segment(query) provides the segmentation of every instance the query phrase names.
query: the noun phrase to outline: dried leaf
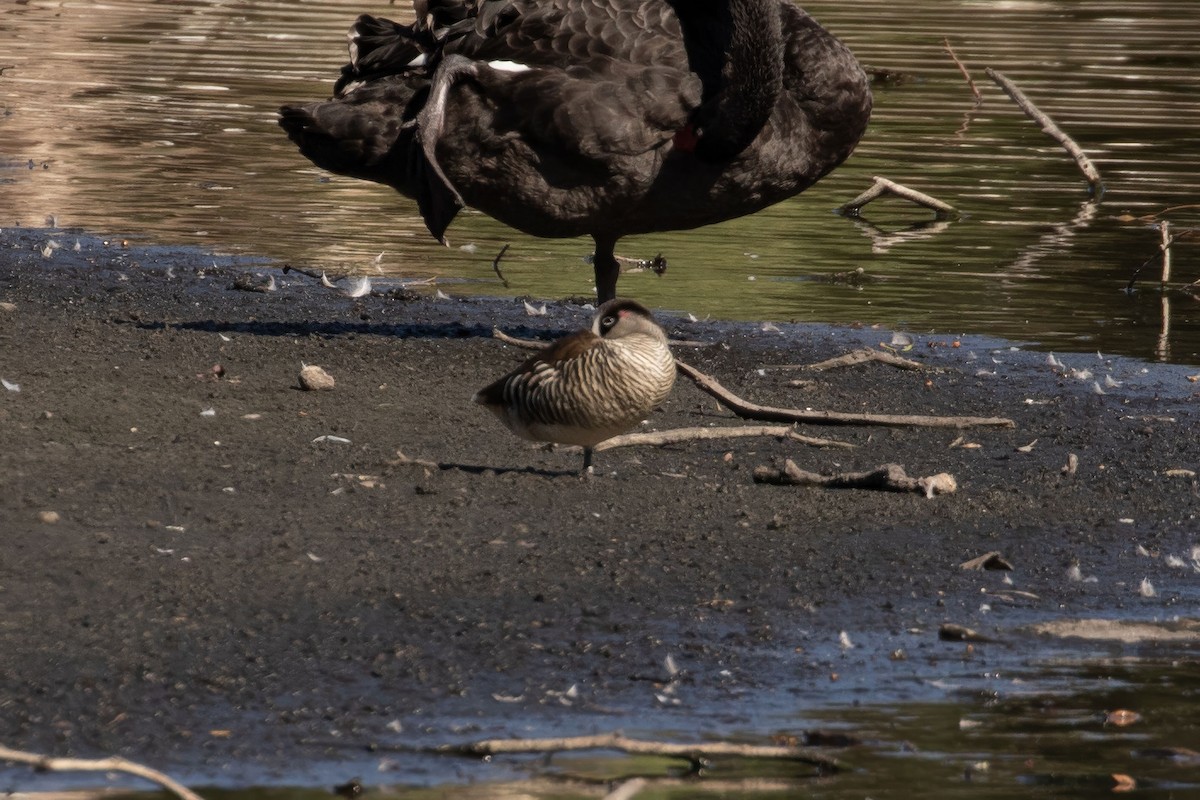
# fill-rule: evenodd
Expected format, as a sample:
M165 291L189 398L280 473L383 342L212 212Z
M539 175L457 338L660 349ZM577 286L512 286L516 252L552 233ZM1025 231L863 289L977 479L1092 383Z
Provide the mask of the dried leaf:
M1105 724L1117 727L1125 727L1133 724L1141 720L1141 715L1137 712L1125 709L1118 709L1107 714L1105 718Z
M1115 783L1112 792L1128 792L1137 789L1137 782L1131 777L1124 774L1115 773L1111 775Z

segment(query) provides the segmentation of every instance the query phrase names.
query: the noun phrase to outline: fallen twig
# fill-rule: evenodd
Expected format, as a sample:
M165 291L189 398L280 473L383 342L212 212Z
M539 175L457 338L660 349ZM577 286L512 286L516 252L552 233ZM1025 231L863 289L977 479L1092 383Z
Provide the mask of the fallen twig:
M744 400L728 390L713 378L676 358L676 366L679 371L694 382L698 388L714 397L738 416L747 419L775 422L799 422L811 424L880 426L893 427L943 427L956 428L979 427L1016 427L1012 419L991 417L946 417L942 416L862 414L782 408L763 406Z
M510 247L510 243L505 243L492 262L493 269L505 288L509 288L509 283L501 271L499 265L502 258Z
M1093 193L1098 195L1103 193L1103 184L1100 174L1092 162L1075 141L1059 128L1051 118L1035 106L1015 83L996 70L987 67L986 74L1002 88L1026 115L1042 127L1043 132L1060 143L1074 159L1086 178Z
M203 800L200 796L168 776L149 767L118 757L112 757L97 759L59 758L15 750L0 745L0 761L26 764L40 771L55 772L120 772L140 777L155 783L183 800Z
M788 369L800 369L816 372L851 366L874 361L905 370L920 371L934 369L919 362L869 347L865 347L851 351L843 355L812 364L802 365L788 365L779 368Z
M873 185L857 197L840 207L838 211L849 216L859 216L863 206L883 195L889 194L894 195L935 211L939 218L954 217L958 216L958 211L952 206L929 195L902 185L881 176L873 176Z
M632 754L683 758L695 763L711 758L729 757L793 761L815 765L830 772L837 772L841 766L837 760L808 748L790 746L745 744L723 741L688 743L678 743L642 740L629 738L619 733L613 733L570 737L535 739L492 739L459 744L447 744L421 749L426 752L478 756L526 753L549 753L588 750L614 750Z
M845 442L801 435L790 426L780 425L765 426L719 427L714 428L700 427L679 428L655 432L643 432L620 435L604 441L593 448L594 453L625 446L662 446L681 442L727 438L770 436L785 438L818 447L828 447L852 449L855 445Z
M756 468L754 472L754 482L782 485L815 486L827 488L850 488L922 493L927 497L955 492L957 488L956 480L948 472L920 478L910 478L901 466L896 464L886 464L872 471L823 475L801 469L789 458L782 470L764 466Z
M944 38L943 43L945 49L956 65L967 82L974 96L976 106L982 104L982 96L966 67L956 54L949 42L948 38Z

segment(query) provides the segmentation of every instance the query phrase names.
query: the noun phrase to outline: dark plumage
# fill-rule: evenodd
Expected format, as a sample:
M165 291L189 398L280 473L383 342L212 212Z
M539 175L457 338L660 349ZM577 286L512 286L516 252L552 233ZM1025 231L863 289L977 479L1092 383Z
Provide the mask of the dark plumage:
M669 395L677 373L664 331L654 322L649 311L633 300L617 299L603 304L596 311L591 329L578 331L551 344L511 372L476 393L474 401L486 406L514 433L526 439L584 446L584 471L590 467L592 447L635 426Z
M872 102L866 77L849 50L789 0L416 0L417 22L407 26L364 15L351 27L350 59L330 101L282 108L280 123L308 159L331 171L384 183L416 199L430 232L440 240L460 207L468 204L525 233L546 237L593 236L598 298L614 298L619 269L613 253L617 239L628 234L692 228L748 214L803 191L848 157L866 128Z

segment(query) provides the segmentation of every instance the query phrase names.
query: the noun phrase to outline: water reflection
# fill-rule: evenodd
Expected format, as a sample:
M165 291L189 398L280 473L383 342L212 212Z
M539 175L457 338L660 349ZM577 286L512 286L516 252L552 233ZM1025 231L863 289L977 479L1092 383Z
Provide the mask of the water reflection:
M852 160L806 194L760 214L707 229L624 239L623 255L642 259L664 252L671 266L663 278L646 272L623 278L622 289L656 306L718 317L880 322L917 330L988 332L1066 349L1096 350L1200 363L1200 318L1190 294L1161 302L1156 282L1142 283L1132 295L1121 291L1138 265L1155 252L1158 231L1144 217L1164 211L1181 235L1173 247L1177 284L1198 278L1196 229L1200 224L1200 101L1194 77L1200 62L1200 20L1168 0L1004 3L867 0L859 4L807 3L808 9L851 44L864 62L907 79L878 85L873 126ZM31 0L0 11L6 46L0 77L0 224L40 225L52 213L60 224L251 254L338 272L375 270L464 281L450 291L558 296L591 291L588 240L546 241L522 236L478 214L465 214L451 227L448 250L428 237L413 204L382 187L327 175L306 164L274 124L275 108L284 102L325 96L344 57L343 32L358 10L396 13L387 3L201 2L106 2L101 15L93 5ZM1107 193L1094 204L1073 161L982 75L985 65L1004 70L1091 155L1104 176ZM929 226L926 215L895 201L870 208L870 228L830 212L868 186L877 173L950 202L965 213L962 220ZM810 279L858 269L882 279L857 286ZM984 94L980 105L943 47L949 40ZM507 291L496 280L490 261L506 242Z

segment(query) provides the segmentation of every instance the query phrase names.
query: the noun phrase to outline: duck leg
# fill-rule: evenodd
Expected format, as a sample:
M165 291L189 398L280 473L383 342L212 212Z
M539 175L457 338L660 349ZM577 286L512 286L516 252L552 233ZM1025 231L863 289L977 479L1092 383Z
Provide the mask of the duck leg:
M593 261L598 303L602 304L616 297L616 286L620 271L619 265L614 254L616 242L615 237L605 237L594 235L595 249Z

